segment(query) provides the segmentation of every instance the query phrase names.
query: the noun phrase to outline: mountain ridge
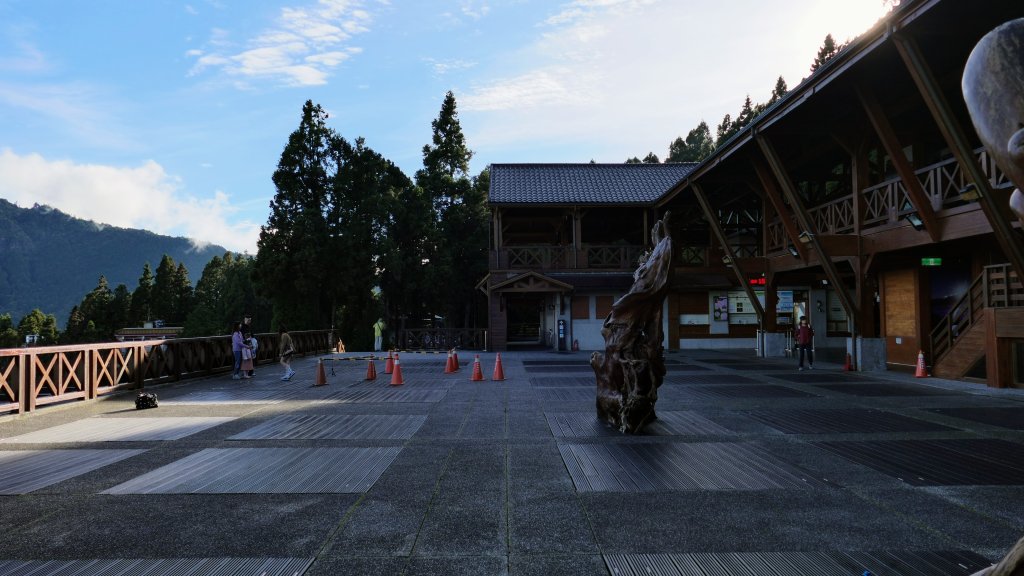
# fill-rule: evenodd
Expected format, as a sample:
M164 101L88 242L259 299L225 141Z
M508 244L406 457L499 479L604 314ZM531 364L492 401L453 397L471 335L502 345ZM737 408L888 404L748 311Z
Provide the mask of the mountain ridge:
M154 275L164 253L185 266L194 286L206 264L215 256L220 256L229 251L221 246L211 244L200 247L189 238L160 235L146 230L116 227L74 217L50 206L36 204L31 208L22 208L0 197L0 314L9 313L14 323L35 308L55 316L60 329L64 328L71 310L97 285L100 275L105 276L111 289L122 283L134 292L147 261Z

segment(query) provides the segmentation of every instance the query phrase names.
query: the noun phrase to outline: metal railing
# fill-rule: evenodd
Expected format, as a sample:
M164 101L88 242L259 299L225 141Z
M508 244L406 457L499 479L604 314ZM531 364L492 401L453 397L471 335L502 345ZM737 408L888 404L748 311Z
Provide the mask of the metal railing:
M230 336L213 337L5 349L0 349L0 413L26 413L45 405L69 401L94 399L121 389L139 388L149 385L231 371L234 362ZM329 330L290 332L298 355L328 351L332 346ZM258 334L257 361L277 358L278 337L276 333Z

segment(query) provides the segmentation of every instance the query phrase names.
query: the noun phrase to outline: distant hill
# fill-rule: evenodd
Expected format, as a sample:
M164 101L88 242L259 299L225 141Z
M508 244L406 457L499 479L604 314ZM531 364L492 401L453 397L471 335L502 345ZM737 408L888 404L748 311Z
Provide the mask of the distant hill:
M31 208L22 208L0 198L0 314L10 313L15 324L35 307L56 317L59 329L63 330L70 312L96 284L101 275L106 276L111 290L123 282L131 292L137 287L145 262L149 263L154 274L163 255L168 254L177 263L184 263L194 286L206 265L214 256L223 255L227 249L212 244L198 250L188 238L161 236L148 231L107 226L73 217L51 207L37 205Z

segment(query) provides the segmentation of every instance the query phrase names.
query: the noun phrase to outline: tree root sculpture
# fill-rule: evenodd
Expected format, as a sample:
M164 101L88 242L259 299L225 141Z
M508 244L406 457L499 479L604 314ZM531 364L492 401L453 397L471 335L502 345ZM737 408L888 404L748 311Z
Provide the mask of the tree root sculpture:
M634 273L634 283L629 292L613 304L611 311L604 321L602 332L605 342L605 353L593 352L590 363L595 372L597 383L597 415L622 432L636 434L657 417L654 409L657 399L657 392L666 372L663 356L662 309L672 270L672 244L668 229L669 213L656 223L652 231L653 251Z

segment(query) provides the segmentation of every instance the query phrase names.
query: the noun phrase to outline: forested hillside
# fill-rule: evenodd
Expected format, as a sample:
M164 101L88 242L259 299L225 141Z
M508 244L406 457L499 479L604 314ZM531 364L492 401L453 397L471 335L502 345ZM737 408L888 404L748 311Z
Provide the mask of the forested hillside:
M56 316L59 326L63 328L70 312L97 283L98 278L103 274L111 287L123 283L131 290L137 285L143 266L148 262L154 270L165 253L185 266L193 279L198 279L208 261L226 251L223 247L210 245L198 250L189 239L163 236L146 231L113 227L75 218L48 206L22 208L0 198L0 314L9 313L15 321L35 308Z

